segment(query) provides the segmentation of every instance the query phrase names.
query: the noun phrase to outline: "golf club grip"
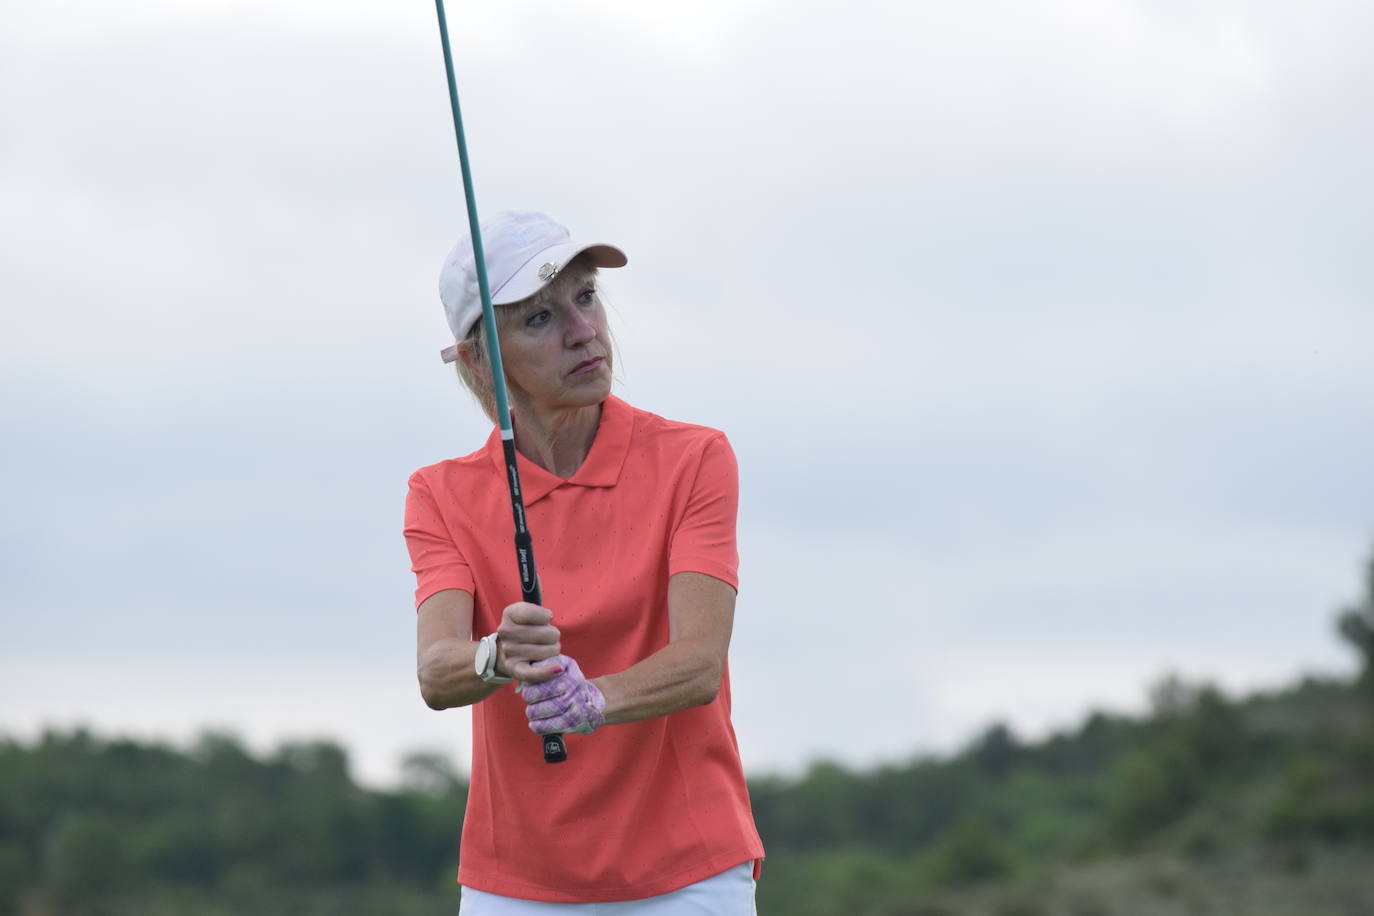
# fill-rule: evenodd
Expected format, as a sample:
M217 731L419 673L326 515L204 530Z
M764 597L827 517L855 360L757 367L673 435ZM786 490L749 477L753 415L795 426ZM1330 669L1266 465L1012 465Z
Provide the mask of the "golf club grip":
M560 763L566 761L568 755L564 738L560 733L543 736L543 751L545 762L551 764Z
M513 440L507 440L502 444L506 459L515 530L514 542L521 583L522 601L542 606L542 597L535 566L531 536L527 526ZM561 763L567 760L567 750L562 734L542 736L541 741L545 763Z
M565 762L568 756L566 744L561 734L542 735L542 745L545 762L551 764ZM517 555L529 556L531 570L534 568L529 534L527 530L522 533L516 532ZM527 590L522 581L522 590L523 598L526 602L538 605L542 605L542 597L537 578L533 578L531 586ZM527 553L521 554L522 547Z

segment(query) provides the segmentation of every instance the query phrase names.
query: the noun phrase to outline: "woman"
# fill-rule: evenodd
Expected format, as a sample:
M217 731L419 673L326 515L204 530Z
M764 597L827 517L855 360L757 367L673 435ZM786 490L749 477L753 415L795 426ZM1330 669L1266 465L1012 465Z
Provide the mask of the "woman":
M727 438L716 430L665 420L611 396L613 355L606 315L597 288L597 269L624 266L626 256L612 245L575 243L564 229L541 213L505 212L483 224L482 235L511 407L522 488L546 608L521 602L504 462L497 430L480 451L418 470L410 479L405 534L418 584L418 673L422 696L432 709L473 705L473 762L460 858L463 916L557 912L751 914L762 846L754 826L732 726L726 658L735 604L737 469ZM470 239L456 245L441 274L441 297L457 344L444 352L490 417L495 415ZM555 767L544 763L537 734L568 733L569 761Z

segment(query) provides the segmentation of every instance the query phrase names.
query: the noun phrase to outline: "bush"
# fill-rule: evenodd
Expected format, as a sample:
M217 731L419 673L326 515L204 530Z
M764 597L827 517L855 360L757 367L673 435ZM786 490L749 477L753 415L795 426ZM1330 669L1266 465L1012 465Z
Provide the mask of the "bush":
M1176 742L1169 742L1159 746L1142 748L1128 753L1112 768L1106 817L1108 830L1112 838L1125 845L1132 845L1173 821L1187 810L1199 793L1201 773L1193 754Z
M969 817L961 821L932 848L921 860L922 874L932 885L940 887L955 887L1004 877L1012 873L1014 865L1011 855L995 832L979 818Z
M85 911L89 905L125 890L132 874L122 841L126 832L119 823L104 815L75 814L65 817L58 825L50 838L44 859L43 868L46 889L56 901L75 912Z

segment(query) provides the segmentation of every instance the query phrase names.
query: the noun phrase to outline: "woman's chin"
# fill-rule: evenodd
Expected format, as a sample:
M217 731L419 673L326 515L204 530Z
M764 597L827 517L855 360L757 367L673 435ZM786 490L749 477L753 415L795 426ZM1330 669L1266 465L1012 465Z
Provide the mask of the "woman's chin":
M543 402L541 410L577 410L600 405L609 395L612 387L608 378L604 383L593 384L589 382L567 388L549 401Z
M592 406L602 403L611 393L612 384L609 369L596 377L587 379L569 392L570 399L576 401L578 407Z

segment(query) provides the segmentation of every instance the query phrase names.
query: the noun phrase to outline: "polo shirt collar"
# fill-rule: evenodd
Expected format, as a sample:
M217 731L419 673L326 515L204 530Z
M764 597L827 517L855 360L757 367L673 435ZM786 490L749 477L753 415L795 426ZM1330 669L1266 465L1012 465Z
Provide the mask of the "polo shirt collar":
M634 423L634 410L630 405L614 396L608 396L603 403L597 433L588 456L571 478L561 478L528 460L517 451L517 463L525 505L531 505L561 486L612 487L617 483L628 452ZM485 448L500 477L506 477L504 453L499 427L490 435Z

